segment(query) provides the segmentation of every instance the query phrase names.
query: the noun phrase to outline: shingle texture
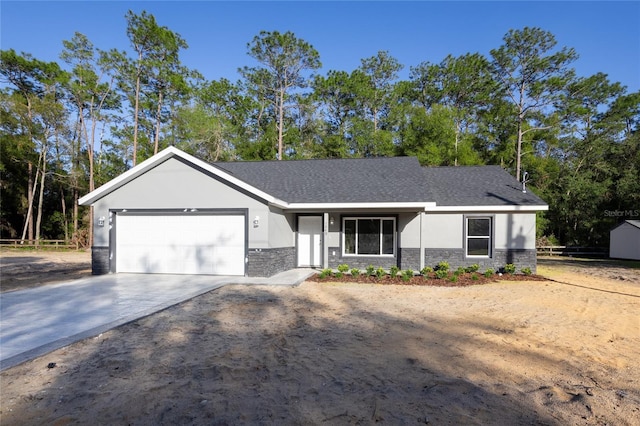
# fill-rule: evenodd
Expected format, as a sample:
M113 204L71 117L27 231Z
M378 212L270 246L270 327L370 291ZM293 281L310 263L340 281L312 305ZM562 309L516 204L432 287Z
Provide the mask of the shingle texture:
M437 206L542 205L547 204L530 191L523 194L521 184L499 166L421 167L415 157L393 157L387 158L311 160L213 163L214 165L241 180L277 198L290 203L353 203L398 202L436 202Z
M427 167L423 169L424 179L429 188L432 199L439 206L482 206L547 205L544 201L527 189L526 194L522 190L522 184L499 166L460 166L458 167Z
M415 157L395 157L389 158L309 160L213 163L213 164L247 183L265 192L289 203L404 202L419 202L428 201L428 194L425 189L423 171Z

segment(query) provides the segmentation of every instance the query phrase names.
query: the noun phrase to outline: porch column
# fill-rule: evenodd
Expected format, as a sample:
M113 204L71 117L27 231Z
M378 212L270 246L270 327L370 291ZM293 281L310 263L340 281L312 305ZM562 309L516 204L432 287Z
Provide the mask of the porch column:
M322 242L323 254L322 259L323 269L328 269L328 257L329 253L327 241L328 241L329 223L329 213L324 212L323 217L323 235Z

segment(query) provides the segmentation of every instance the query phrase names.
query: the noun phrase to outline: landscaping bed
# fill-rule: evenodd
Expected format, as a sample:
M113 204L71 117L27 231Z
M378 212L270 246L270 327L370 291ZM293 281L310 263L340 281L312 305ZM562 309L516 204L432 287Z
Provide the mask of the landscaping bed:
M394 267L387 271L382 268L370 266L364 271L354 268L350 268L345 264L339 266L337 270L325 269L308 279L314 282L342 282L370 284L424 286L460 287L485 284L500 281L546 281L544 277L534 274L527 268L517 274L515 266L511 264L507 265L499 272L489 269L481 273L477 264L466 268L459 268L454 271L449 270L449 265L445 262L440 262L435 269L428 267L423 268L419 273L409 270L402 271Z

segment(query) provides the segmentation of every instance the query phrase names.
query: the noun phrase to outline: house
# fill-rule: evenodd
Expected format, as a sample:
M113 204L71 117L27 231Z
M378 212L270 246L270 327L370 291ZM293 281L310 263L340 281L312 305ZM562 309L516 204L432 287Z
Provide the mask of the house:
M79 203L94 207L94 241L92 249L92 268L94 275L112 272L201 274L267 276L296 267L336 268L340 263L363 269L369 265L417 270L446 260L453 268L478 263L482 269L500 268L509 263L536 270L535 236L537 211L548 209L546 203L530 192L524 192L518 182L498 166L423 168L413 157L207 163L171 146L81 198Z
M625 220L610 231L610 247L609 256L612 258L638 260L640 260L640 220Z

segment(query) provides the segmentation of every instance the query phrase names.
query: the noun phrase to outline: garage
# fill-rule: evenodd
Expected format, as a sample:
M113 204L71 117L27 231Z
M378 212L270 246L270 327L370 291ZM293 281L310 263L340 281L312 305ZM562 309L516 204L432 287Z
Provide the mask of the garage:
M246 237L246 222L244 214L216 214L208 212L129 212L125 211L115 214L115 249L112 255L115 260L115 272L138 273L177 274L245 275Z

